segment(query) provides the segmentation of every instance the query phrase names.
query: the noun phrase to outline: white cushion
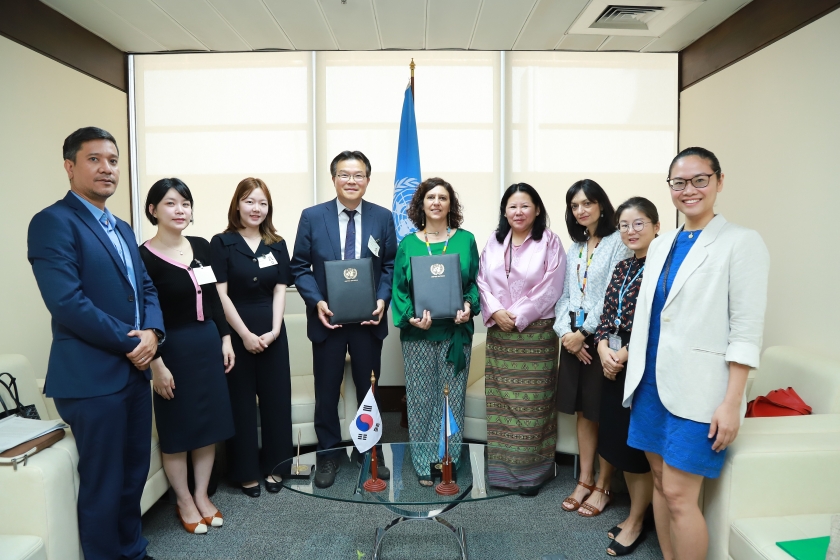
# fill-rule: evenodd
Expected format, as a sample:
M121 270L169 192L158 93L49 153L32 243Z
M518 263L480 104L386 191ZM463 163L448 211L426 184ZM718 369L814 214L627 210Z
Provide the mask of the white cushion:
M307 376L292 376L291 381L292 397L291 401L292 415L292 425L307 423L312 423L314 419L315 403L314 376L309 375ZM345 418L345 408L343 394L339 399L338 411L340 420Z
M0 535L0 548L3 560L47 560L46 551L42 539L35 536L27 535Z
M733 521L730 532L729 555L735 560L791 560L790 556L775 543L782 541L804 539L829 536L831 514L817 514L776 517L754 518L746 518Z

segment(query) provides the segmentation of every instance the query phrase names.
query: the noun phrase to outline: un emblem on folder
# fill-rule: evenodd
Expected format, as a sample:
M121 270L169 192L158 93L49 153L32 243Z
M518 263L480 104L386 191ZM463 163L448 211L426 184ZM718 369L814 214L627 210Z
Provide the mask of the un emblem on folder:
M442 264L434 264L430 267L430 271L433 276L437 277L442 276L445 270L444 265Z
M349 280L353 280L357 277L357 273L358 274L356 269L351 267L352 268L346 268L343 273L345 279Z

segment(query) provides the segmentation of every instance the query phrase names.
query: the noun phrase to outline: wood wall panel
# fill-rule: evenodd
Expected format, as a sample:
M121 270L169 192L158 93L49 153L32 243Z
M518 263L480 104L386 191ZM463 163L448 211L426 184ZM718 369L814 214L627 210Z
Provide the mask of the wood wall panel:
M104 40L37 0L0 0L0 34L55 60L114 87L123 92L127 92L127 59L124 53Z
M680 87L681 91L778 40L815 20L840 7L840 0L754 0L726 20L680 52L679 56L680 72Z

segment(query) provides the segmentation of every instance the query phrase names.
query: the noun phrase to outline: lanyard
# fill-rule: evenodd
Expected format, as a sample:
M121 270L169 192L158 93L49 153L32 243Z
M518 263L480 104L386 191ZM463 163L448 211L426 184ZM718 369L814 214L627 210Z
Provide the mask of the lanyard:
M425 242L429 256L432 256L432 252L430 247L430 243L426 232L424 229L424 234ZM447 226L447 236L444 247L442 253L445 254L448 246L448 242L450 237L451 228Z
M580 261L578 262L576 271L579 288L581 292L581 309L583 304L587 282L588 275L588 271L595 253L600 243L599 239L591 254L589 254L587 259L584 277L582 283L579 272L580 268ZM584 247L588 249L588 242L585 242L581 248L579 254L579 261L583 256Z
M512 267L513 242L512 237L507 250L508 257L506 265L506 277L509 278Z
M619 291L617 311L617 316L615 320L616 330L617 334L621 324L622 306L624 297L642 273L645 267L644 263L625 289L625 284L629 276L630 268L629 266Z

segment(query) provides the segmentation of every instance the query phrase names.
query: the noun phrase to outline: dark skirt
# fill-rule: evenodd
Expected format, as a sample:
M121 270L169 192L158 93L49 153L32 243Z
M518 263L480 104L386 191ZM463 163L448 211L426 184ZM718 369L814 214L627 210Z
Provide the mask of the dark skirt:
M598 435L598 454L616 468L625 472L640 474L650 472L650 466L643 451L631 447L627 444L630 421L630 409L622 406L626 373L626 363L624 368L618 373L615 380L604 379L602 383L601 396L600 419ZM619 331L623 345L628 344L630 337L630 333L625 331Z
M600 422L601 387L604 379L602 367L593 335L585 338L585 344L589 347L587 351L592 357L591 363L587 365L580 361L575 355L568 352L560 341L560 351L557 396L557 411L572 415L580 411L585 418L593 422Z
M202 322L197 321L184 326L167 329L167 340L161 347L161 357L174 378L174 399L166 400L155 393L153 398L157 429L162 453L170 454L193 450L227 439L234 434L234 426L224 369L221 342L215 322L211 320Z

